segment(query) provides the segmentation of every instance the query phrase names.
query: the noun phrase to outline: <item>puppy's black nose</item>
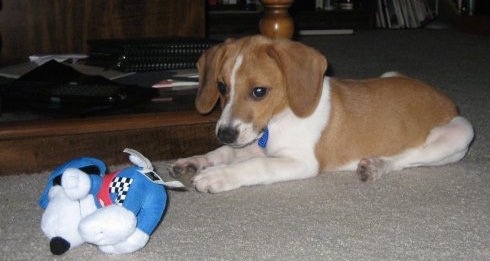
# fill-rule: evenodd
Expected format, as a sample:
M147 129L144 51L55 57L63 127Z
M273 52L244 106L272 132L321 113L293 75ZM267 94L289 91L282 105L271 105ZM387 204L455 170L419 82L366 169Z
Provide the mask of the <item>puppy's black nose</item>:
M229 144L235 142L237 138L239 133L235 128L227 127L222 127L224 128L219 128L218 131L217 136L220 141L225 144Z

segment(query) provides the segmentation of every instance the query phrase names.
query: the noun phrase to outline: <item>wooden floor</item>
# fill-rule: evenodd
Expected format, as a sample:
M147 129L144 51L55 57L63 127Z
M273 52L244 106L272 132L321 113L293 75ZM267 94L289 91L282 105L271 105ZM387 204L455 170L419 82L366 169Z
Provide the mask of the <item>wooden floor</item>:
M25 173L32 173L51 169L71 159L82 156L90 156L99 158L109 165L129 162L127 155L121 151L127 147L138 150L152 161L173 159L206 152L219 146L214 134L215 124L218 117L217 112L206 115L201 115L194 111L180 111L178 112L165 112L141 114L48 121L0 124L0 175L9 175Z

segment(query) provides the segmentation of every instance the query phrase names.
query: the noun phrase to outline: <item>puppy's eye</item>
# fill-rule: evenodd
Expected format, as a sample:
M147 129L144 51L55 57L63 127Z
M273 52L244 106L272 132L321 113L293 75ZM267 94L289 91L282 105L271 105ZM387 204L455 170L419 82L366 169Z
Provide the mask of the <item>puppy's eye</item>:
M267 93L268 89L265 87L256 87L252 89L252 93L251 94L254 99L259 100L265 97Z
M219 92L223 95L225 95L227 91L227 87L225 83L221 82L218 82L217 84L217 88Z

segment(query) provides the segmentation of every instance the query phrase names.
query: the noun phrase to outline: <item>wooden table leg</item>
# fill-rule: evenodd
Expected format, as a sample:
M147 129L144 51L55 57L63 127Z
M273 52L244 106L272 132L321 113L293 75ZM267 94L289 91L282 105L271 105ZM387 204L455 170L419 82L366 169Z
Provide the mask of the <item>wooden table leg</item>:
M259 26L261 34L274 38L284 37L285 38L292 38L294 31L294 24L293 20L287 11L294 1L295 0L260 0L264 7L264 15L260 21Z

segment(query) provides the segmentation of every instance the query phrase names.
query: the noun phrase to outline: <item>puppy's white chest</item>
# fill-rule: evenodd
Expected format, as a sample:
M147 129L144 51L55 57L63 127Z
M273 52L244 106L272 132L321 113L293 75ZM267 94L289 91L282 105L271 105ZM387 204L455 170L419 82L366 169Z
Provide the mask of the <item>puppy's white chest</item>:
M297 116L288 108L273 118L268 125L269 133L268 142L266 148L267 153L271 155L282 154L289 154L293 153L298 154L313 154L315 150L314 149L320 138L322 133L328 122L330 108L329 107L329 98L330 90L328 78L325 78L322 94L320 101L313 113L307 117L301 118Z

